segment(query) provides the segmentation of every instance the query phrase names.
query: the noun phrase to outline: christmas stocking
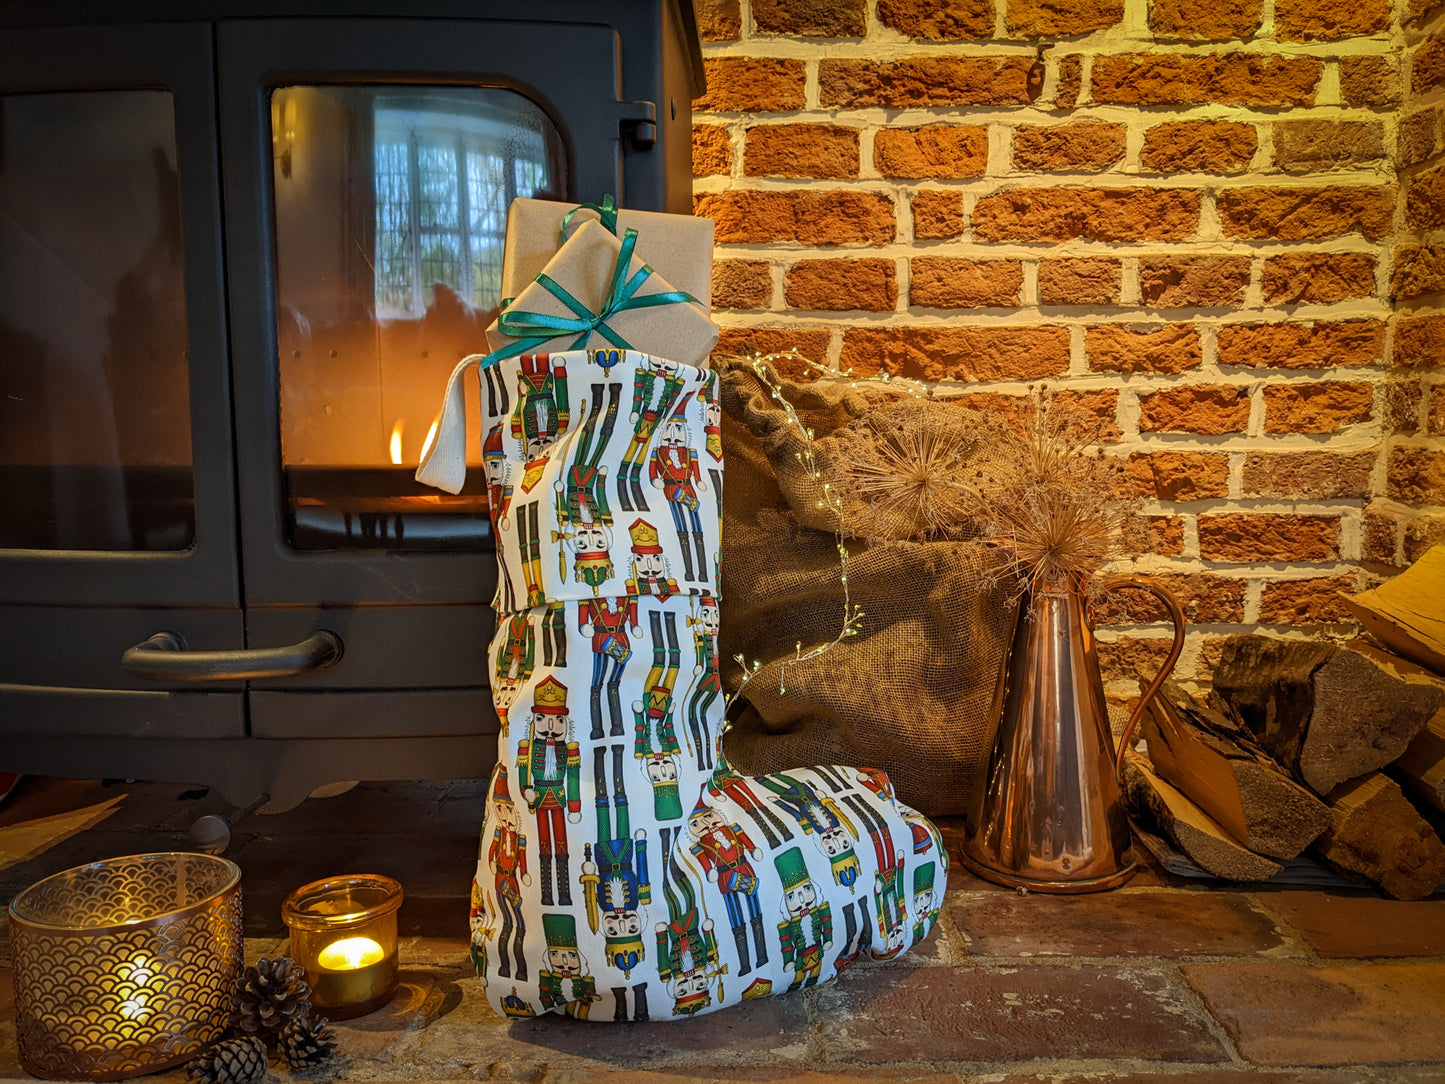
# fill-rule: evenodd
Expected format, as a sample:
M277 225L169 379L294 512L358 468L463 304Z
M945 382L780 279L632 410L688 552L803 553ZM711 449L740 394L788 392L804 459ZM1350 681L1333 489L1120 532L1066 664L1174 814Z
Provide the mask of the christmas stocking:
M938 832L925 818L895 800L886 775L869 769L823 765L760 778L740 775L721 756L723 701L718 664L718 562L723 473L714 372L625 350L582 350L512 358L484 370L484 453L499 564L498 627L490 651L495 705L503 725L472 892L472 958L497 1011L516 1018L552 1011L590 1019L635 1020L683 1017L825 981L863 955L889 959L927 936L938 914L948 865Z

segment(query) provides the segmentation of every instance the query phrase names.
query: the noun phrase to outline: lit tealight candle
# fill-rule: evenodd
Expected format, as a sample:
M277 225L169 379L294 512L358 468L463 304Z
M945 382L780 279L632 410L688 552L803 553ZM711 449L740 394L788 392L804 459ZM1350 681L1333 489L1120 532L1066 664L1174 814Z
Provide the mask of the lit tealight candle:
M318 962L321 967L333 970L353 970L363 968L381 961L385 955L383 949L376 941L366 937L350 937L333 943L325 947L318 955Z

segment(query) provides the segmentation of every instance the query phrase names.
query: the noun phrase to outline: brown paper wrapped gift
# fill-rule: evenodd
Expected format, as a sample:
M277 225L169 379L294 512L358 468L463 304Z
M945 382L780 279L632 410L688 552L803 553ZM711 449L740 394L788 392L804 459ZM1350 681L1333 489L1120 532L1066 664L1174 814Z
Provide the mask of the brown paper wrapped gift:
M699 300L705 312L710 312L714 227L713 220L683 215L620 209L617 213L617 234L622 235L628 227L639 231L637 254L669 283ZM562 243L561 231L564 219L578 204L517 197L509 205L502 273L502 298L514 298L543 271ZM574 232L582 222L598 220L598 214L584 205L574 217L569 231Z
M695 303L679 302L620 311L607 318L607 326L633 349L678 362L702 365L720 336L717 326ZM623 242L594 220L583 224L548 262L541 272L593 314L599 313L606 305ZM523 320L523 313L565 318L577 315L541 282L534 280L520 291L504 315ZM528 349L529 353L557 352L585 347L595 349L616 345L595 330L582 345L577 343L577 332L559 332L556 337ZM654 271L635 292L639 298L673 291L676 287ZM522 336L507 335L496 321L486 331L490 349L495 352L516 343ZM625 275L629 279L645 266L634 252Z

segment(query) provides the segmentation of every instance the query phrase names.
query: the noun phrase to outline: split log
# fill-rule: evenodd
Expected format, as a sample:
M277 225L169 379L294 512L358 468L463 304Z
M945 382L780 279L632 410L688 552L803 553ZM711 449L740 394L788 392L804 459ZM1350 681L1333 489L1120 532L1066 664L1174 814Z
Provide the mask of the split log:
M1342 594L1345 605L1367 630L1393 651L1445 676L1445 546L1437 545L1430 549L1405 571L1374 588L1352 596Z
M1383 767L1398 757L1445 701L1445 693L1432 686L1405 680L1382 651L1368 656L1355 648L1317 642L1277 639L1254 634L1228 637L1213 679L1214 694L1223 697L1263 748L1318 795L1327 795L1338 785Z
M1289 777L1250 737L1242 724L1215 706L1205 705L1169 680L1151 702L1142 727L1153 769L1214 819L1232 838L1256 853L1284 861L1295 857L1332 824L1329 809L1319 798Z
M1198 866L1214 876L1234 881L1256 881L1270 879L1282 869L1281 863L1252 852L1234 839L1217 823L1173 786L1155 774L1144 757L1132 751L1126 754L1124 777L1126 799L1137 814L1152 820L1175 845Z
M1334 868L1363 877L1396 899L1416 900L1429 895L1445 880L1445 845L1405 796L1399 785L1377 771L1341 785L1329 796L1333 825L1314 845L1314 849Z
M1389 769L1391 774L1402 781L1411 792L1441 811L1445 811L1445 708L1434 715L1424 728Z

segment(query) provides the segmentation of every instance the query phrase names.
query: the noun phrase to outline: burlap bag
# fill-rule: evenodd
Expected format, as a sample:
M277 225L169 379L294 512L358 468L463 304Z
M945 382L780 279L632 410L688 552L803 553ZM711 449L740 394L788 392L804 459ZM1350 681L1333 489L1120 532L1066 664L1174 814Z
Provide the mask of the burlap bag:
M785 661L839 635L845 605L833 512L819 506L819 488L800 459L806 442L748 364L736 360L719 364L723 439L728 461L721 568L724 597L721 641L725 686L734 689L742 675L734 655L763 664L738 698L726 747L730 761L751 772L769 772L817 762L862 763L886 770L902 800L930 815L959 814L983 773L992 736L990 705L1012 621L1007 588L986 584L987 561L976 542L873 543L849 537L849 598L864 611L861 629L814 660L784 668ZM882 385L780 381L783 395L813 432L814 459L824 478L846 494L845 529L852 533L857 501L841 468L855 434L848 425L899 396ZM919 402L920 409L953 409Z

